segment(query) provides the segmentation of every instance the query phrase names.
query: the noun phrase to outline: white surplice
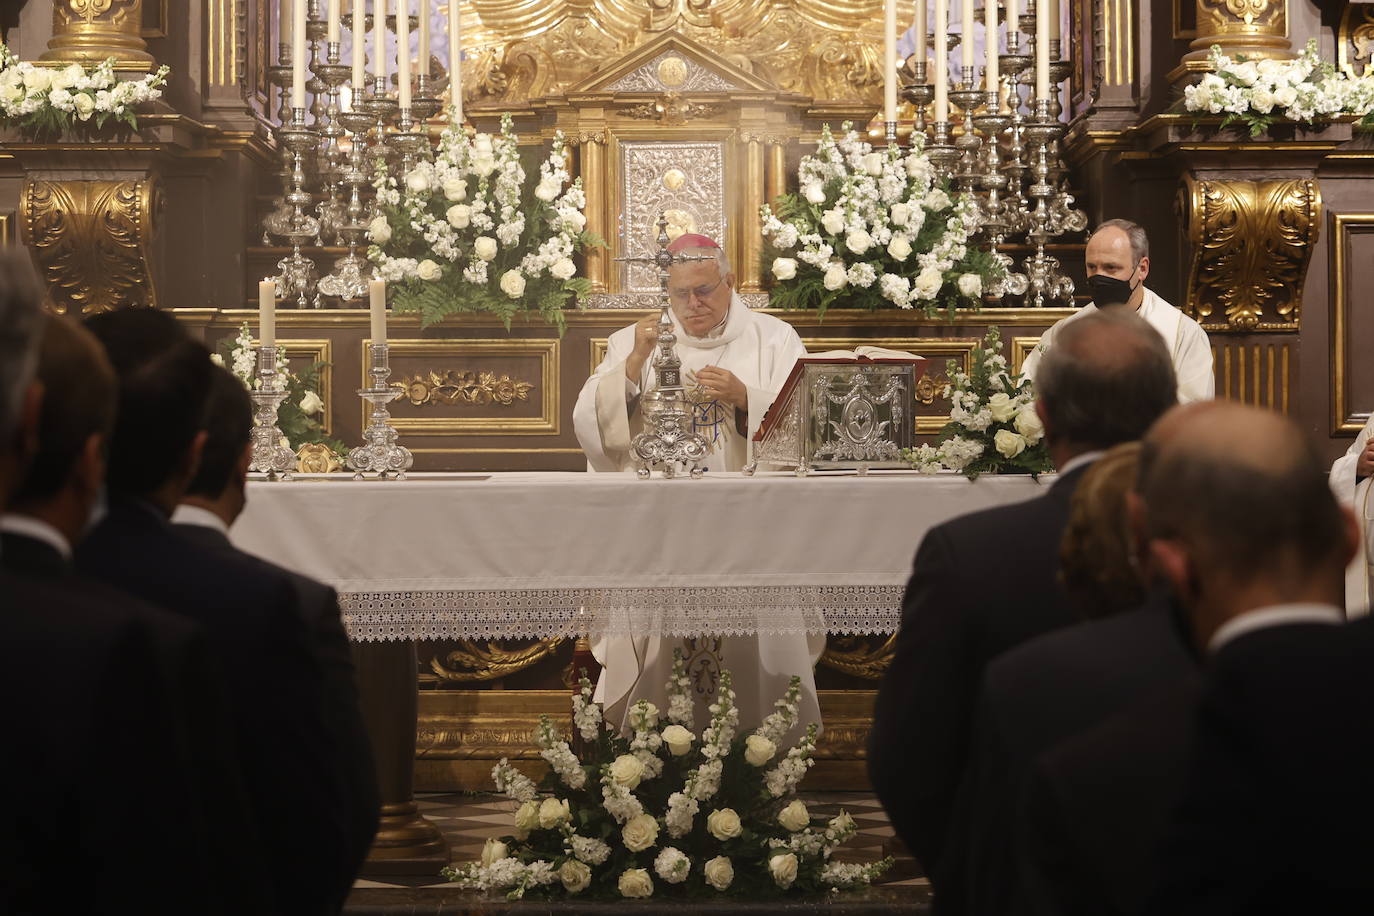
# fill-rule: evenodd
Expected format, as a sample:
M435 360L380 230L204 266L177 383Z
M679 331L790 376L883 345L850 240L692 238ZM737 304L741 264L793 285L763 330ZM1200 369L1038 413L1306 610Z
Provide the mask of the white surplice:
M1179 404L1211 399L1215 396L1215 382L1212 351L1206 333L1197 322L1147 288L1137 313L1162 336L1171 355L1177 379ZM1043 334L1038 345L1027 357L1021 371L1033 380L1043 353L1052 346L1055 335L1062 326L1097 310L1097 305L1089 303L1073 314L1059 321Z
M1346 605L1348 617L1361 616L1369 612L1374 589L1374 526L1374 498L1371 494L1371 476L1357 483L1356 470L1358 459L1374 432L1374 417L1372 415L1344 456L1334 462L1330 472L1330 484L1338 499L1353 510L1359 523L1361 541L1360 548L1346 571Z
M796 633L756 636L707 635L680 640L639 637L601 637L593 640L593 653L604 668L596 691L611 721L623 721L631 703L646 698L666 710L665 684L671 670L674 647L685 653L696 699L698 729L707 721L706 706L714 702L720 670L730 669L743 729L754 727L769 713L793 674L801 677L800 723L820 722L813 667L825 644L825 635ZM724 323L702 338L687 335L673 316L684 385L690 390L697 371L712 365L732 372L747 388L747 433L740 435L733 406L712 400L693 404L693 425L713 446L705 464L708 470L738 471L749 461L754 433L798 358L807 353L792 325L772 316L749 310L734 293ZM625 365L634 345L634 325L611 334L605 358L583 387L574 410L574 427L592 471L625 472L635 469L629 442L642 429L638 397L654 383L652 360L647 361L637 383L626 378ZM710 537L710 519L664 519L685 536ZM730 525L728 517L715 520L716 524Z

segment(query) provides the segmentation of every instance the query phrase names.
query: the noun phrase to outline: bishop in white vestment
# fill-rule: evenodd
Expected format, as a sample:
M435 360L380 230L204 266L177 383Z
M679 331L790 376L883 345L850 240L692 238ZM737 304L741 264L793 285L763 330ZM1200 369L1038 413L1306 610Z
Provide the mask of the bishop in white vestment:
M709 472L739 471L749 462L753 435L797 360L807 352L795 330L783 320L749 310L734 290L734 278L723 252L715 242L701 235L683 235L669 249L711 259L681 264L670 271L669 296L679 359L695 431L705 437L711 450L704 464ZM664 684L671 668L673 648L683 649L698 702L697 721L704 724L721 668L731 669L743 729L762 721L795 673L802 678L800 722L820 721L812 668L824 646L824 636L799 633L746 637L703 636L679 640L639 637L604 637L592 640L594 653L605 669L597 688L610 719L622 718L631 703L644 697L665 708ZM636 468L630 449L631 440L642 428L638 399L654 382L652 359L657 340L657 313L610 335L605 358L583 387L574 410L575 431L592 471L627 472ZM666 520L679 526L684 535L710 537L700 519ZM682 549L678 538L664 540L664 550ZM715 521L728 525L728 516Z
M1360 548L1346 571L1346 609L1348 617L1361 616L1368 613L1374 593L1374 557L1370 554L1374 541L1374 498L1371 494L1371 482L1374 478L1374 416L1371 417L1344 456L1334 461L1330 474L1330 484L1338 499L1352 509L1359 523L1361 538Z
M1148 243L1142 228L1126 220L1111 220L1102 224L1088 241L1085 257L1089 289L1095 301L1057 323L1043 334L1038 345L1026 358L1021 371L1033 380L1042 354L1052 346L1057 331L1065 324L1102 307L1133 307L1163 338L1171 354L1178 383L1178 401L1183 403L1214 398L1215 390L1212 352L1206 333L1197 322L1144 286L1149 270Z

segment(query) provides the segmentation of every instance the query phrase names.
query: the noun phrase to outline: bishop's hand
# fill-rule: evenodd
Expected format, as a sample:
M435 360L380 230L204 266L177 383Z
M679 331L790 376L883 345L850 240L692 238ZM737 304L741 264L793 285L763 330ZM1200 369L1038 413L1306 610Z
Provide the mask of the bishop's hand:
M1356 471L1356 477L1359 479L1374 476L1374 438L1371 438L1366 444L1364 449L1360 454L1357 460Z
M694 381L710 399L723 401L730 404L739 410L747 410L748 400L747 387L731 371L715 366L706 366L696 372Z
M638 384L642 377L642 371L657 344L660 313L656 311L640 319L634 326L634 345L632 351L626 361L625 370L627 378Z

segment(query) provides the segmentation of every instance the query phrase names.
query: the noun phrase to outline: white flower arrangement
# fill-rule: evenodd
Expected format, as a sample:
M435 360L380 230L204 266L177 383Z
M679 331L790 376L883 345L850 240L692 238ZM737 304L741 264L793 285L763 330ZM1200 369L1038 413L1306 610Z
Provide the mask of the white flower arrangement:
M382 166L375 175L378 213L369 223L369 257L388 284L395 309L418 311L425 326L457 311L493 312L507 322L526 308L535 309L561 331L565 324L563 308L573 296L588 293L588 280L576 276L575 255L588 246L603 243L585 231L585 198L580 179L570 182L561 132L554 137L548 158L540 165L538 182L529 185L510 118L505 116L500 134L470 133L461 125L450 123L441 136L433 161L421 161L399 179Z
M903 453L915 469L930 475L948 469L974 479L985 473L1016 473L1036 475L1053 469L1044 438L1044 429L1035 408L1032 380L1023 375L1010 375L1005 357L1000 354L1001 340L999 329L990 327L981 345L970 353L971 372L966 373L954 359L947 363L949 385L945 393L951 400L950 422L942 429L937 446L923 445Z
M58 134L78 124L92 123L98 128L112 120L137 129L134 107L159 98L170 70L166 65L138 80L120 80L114 73L115 58L108 58L91 69L76 62L60 68L19 61L6 46L0 43L0 119L32 135Z
M324 443L340 458L345 452L343 443L327 439L322 425L324 402L319 393L319 373L328 363L318 362L299 370L290 368L287 350L279 344L277 350L277 385L288 394L277 409L277 424L292 451L299 450L303 444ZM251 327L245 322L241 326L237 337L223 340L211 358L216 364L227 369L251 392L262 384L257 375L257 352Z
M1320 60L1316 40L1312 38L1298 57L1291 60L1249 59L1244 56L1229 57L1217 46L1212 46L1209 59L1212 69L1196 84L1185 88L1183 102L1185 111L1201 114L1223 115L1222 128L1238 122L1247 125L1252 137L1262 134L1280 117L1309 126L1338 117L1354 116L1366 127L1374 118L1374 72L1353 78Z
M968 245L972 229L968 199L935 184L935 173L919 139L908 151L895 146L875 151L846 121L838 140L824 127L815 153L802 158L799 172L800 192L783 196L761 210L762 230L771 247L774 285L770 304L783 308L815 308L821 313L841 302L848 307L919 309L932 316L937 310L981 306L983 291L999 288L1006 278L1005 267L988 253Z
M722 672L710 722L697 742L688 730L691 699L683 659L678 652L668 684L669 714L662 728L657 708L643 700L630 709L630 738L604 726L586 677L572 703L587 750L580 761L546 718L534 738L550 767L541 796L531 781L503 759L492 771L497 788L518 805L513 835L488 841L480 860L444 870L444 876L466 888L503 891L513 900L527 895L620 898L727 896L747 898L836 891L867 885L892 864L890 859L865 865L832 863L832 853L855 833L854 821L845 811L821 826L794 793L811 762L816 726L770 770L779 742L797 725L800 682L796 677L763 724L747 736L738 736L738 715L729 671ZM746 761L746 746L772 747L765 760Z

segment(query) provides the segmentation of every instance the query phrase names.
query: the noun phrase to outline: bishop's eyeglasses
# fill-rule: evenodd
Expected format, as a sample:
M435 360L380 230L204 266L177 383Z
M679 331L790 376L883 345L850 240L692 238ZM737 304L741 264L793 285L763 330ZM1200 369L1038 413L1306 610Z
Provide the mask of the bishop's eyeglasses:
M672 304L681 306L686 304L692 296L700 301L704 301L723 283L725 278L721 277L716 283L708 286L704 285L688 290L669 290L669 299Z

